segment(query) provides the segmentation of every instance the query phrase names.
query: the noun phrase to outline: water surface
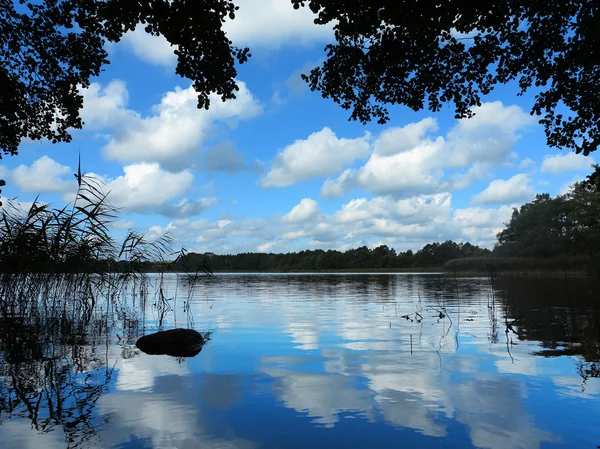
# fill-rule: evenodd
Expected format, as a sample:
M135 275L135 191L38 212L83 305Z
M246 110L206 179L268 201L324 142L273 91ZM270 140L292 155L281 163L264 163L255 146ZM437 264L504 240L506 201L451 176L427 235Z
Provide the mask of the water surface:
M160 279L155 277L147 301L132 297L117 307L99 303L91 320L55 333L51 325L32 325L21 333L9 331L15 318L3 317L0 333L0 448L333 448L445 447L450 448L596 448L600 443L600 291L597 283L586 279L498 278L491 284L488 278L456 278L433 274L222 274L190 284L182 277L167 275L162 281L163 294L170 306L165 308L159 297ZM178 326L212 332L211 339L197 357L185 359L146 355L135 348L135 341L141 335Z

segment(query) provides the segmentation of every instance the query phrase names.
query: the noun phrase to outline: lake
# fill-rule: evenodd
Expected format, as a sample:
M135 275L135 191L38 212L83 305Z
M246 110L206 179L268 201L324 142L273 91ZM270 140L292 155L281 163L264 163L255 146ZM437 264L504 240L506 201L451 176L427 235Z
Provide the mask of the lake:
M42 319L32 311L6 312L0 323L0 448L17 448L362 448L432 447L457 448L597 448L600 444L600 290L598 281L581 278L513 278L455 277L436 274L220 274L191 281L178 275L151 276L147 296L136 294L136 287L123 294L117 305L99 299L87 320L68 320L72 305L64 303ZM134 346L138 336L174 327L189 327L212 334L200 353L191 359L143 354Z

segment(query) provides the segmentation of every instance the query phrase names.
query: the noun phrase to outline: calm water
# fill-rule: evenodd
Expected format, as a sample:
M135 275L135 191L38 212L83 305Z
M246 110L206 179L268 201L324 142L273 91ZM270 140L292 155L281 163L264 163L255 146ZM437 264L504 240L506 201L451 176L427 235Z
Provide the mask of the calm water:
M163 290L172 310L158 308L156 289L144 306L137 297L118 307L99 304L90 323L74 323L58 336L49 323L28 326L26 318L16 329L5 316L0 327L0 448L335 448L447 447L452 448L597 448L600 442L600 288L587 279L495 279L493 291L487 278L450 278L437 275L234 275L202 279L192 287L174 275L165 278ZM200 331L212 331L211 339L197 357L186 359L141 354L134 346L137 337L161 329L190 326Z

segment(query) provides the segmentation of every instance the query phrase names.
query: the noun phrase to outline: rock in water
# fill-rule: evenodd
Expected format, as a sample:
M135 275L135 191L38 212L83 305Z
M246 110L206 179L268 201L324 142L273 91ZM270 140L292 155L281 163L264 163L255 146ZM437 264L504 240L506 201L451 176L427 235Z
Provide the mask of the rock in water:
M176 357L193 357L200 353L206 340L199 332L189 329L178 328L147 335L139 338L135 346L146 354L155 355L168 355Z

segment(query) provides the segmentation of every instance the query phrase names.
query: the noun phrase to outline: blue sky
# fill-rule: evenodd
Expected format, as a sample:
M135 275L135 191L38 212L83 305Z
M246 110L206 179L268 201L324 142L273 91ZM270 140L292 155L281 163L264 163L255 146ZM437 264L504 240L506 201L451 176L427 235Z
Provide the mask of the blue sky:
M533 95L518 97L516 86L502 86L487 97L474 118L457 122L450 107L434 114L427 111L416 113L404 107L393 107L388 125L349 123L349 112L308 89L299 77L324 59L323 46L332 39L331 28L313 25L310 9L294 10L289 2L278 0L239 0L239 16L225 26L235 44L250 47L253 57L239 68L240 93L235 101L213 101L210 111L198 110L190 82L174 74L175 56L166 41L137 30L126 35L122 41L109 47L111 64L84 94L84 130L74 130L72 143L22 142L18 156L3 158L0 173L8 182L2 197L16 198L26 204L40 194L41 200L59 205L72 198L77 186L73 175L80 149L83 171L102 177L111 193L111 202L122 209L123 217L112 226L117 235L129 227L148 232L149 239L168 232L189 250L228 253L251 251L284 252L310 248L338 249L385 244L398 250L418 249L428 242L446 240L467 241L490 247L514 207L528 201L539 191L556 195L591 171L592 159L546 146L542 127L529 114Z

